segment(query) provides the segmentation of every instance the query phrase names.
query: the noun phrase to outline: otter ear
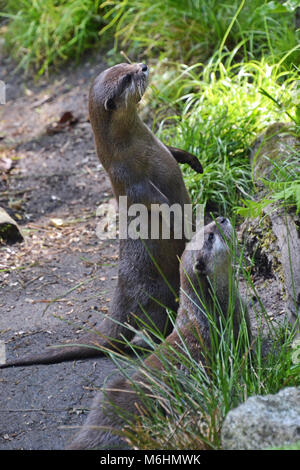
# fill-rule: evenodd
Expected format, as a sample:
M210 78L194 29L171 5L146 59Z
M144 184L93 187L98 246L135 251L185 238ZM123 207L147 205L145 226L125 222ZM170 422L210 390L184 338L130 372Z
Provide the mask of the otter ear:
M104 107L106 111L112 110L116 108L116 106L113 99L112 98L108 98L104 103Z
M199 258L198 258L193 267L193 271L197 274L206 274L206 265L205 260L201 257Z

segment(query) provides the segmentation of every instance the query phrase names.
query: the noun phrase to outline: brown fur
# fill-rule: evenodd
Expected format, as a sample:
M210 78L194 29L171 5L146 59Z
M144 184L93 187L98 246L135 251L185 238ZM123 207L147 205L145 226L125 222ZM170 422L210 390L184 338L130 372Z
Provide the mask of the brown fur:
M134 373L131 379L122 378L115 381L106 391L98 393L93 403L91 411L83 428L71 444L68 449L113 448L123 448L124 443L118 434L114 434L113 430L120 431L128 421L133 420L143 407L143 402L136 390L135 386L139 386L141 391L151 397L151 386L143 371L148 367L162 371L164 366L159 358L164 357L174 362L177 367L181 367L180 362L174 351L178 351L182 354L184 350L182 346L184 342L194 360L206 366L204 350L211 348L209 323L203 306L212 314L215 310L209 282L215 283L215 291L222 313L226 317L228 309L229 287L229 277L232 266L231 257L225 239L230 239L232 232L231 224L227 219L219 218L217 224L213 222L204 227L204 245L190 249L193 239L187 246L183 254L180 269L181 284L180 305L174 330L144 362L144 366ZM233 316L234 337L238 336L240 325L244 315L250 336L250 322L238 292L235 292L235 304ZM220 228L223 233L221 237Z
M95 80L90 89L89 100L89 112L98 156L109 176L117 202L120 196L127 196L128 204L139 203L150 209L151 204L166 204L170 206L176 202L182 207L190 202L178 164L169 149L160 142L138 116L137 105L146 88L148 73L144 64L120 64L103 71ZM31 356L8 362L0 367L7 367L19 365L44 364L103 355L103 348L117 347L124 350L123 337L130 341L135 333L124 325L129 324L139 329L138 319L149 323L148 316L155 324L159 331L169 333L171 329L164 305L176 312L180 284L178 258L185 248L185 238L177 239L171 233L171 240L145 240L121 239L119 250L119 265L117 286L111 306L110 313L97 328L99 334L90 334L80 339L81 344L100 347L70 346L47 351L37 356ZM196 157L177 149L172 148L178 160L189 162L197 167ZM168 283L165 282L148 253L150 252L159 265ZM198 171L203 169L198 161Z

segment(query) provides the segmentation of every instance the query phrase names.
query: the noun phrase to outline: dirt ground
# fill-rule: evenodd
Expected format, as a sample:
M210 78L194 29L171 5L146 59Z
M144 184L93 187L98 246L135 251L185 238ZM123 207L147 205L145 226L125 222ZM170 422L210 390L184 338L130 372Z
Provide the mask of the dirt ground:
M91 128L88 121L87 100L90 79L104 68L104 57L99 53L87 58L78 66L67 66L53 77L36 82L20 72L13 73L14 64L7 57L0 60L0 78L6 82L7 103L0 108L0 156L11 160L11 168L0 173L0 205L19 222L25 237L24 243L0 247L0 332L1 346L5 345L7 359L43 350L47 346L73 340L80 341L80 328L85 324L92 326L99 322L99 315L107 312L116 281L118 241L100 241L96 235L97 218L95 214L98 206L112 197L109 181L96 156ZM107 358L101 358L59 364L3 369L0 374L1 403L0 408L0 449L63 449L76 431L67 426L79 426L84 421L96 389L115 368ZM264 296L269 314L278 318L284 311L281 295L276 284L257 279L257 289Z
M1 59L0 76L6 83L6 104L0 107L0 158L11 159L11 169L0 172L0 204L19 223L25 238L24 243L0 247L0 339L5 345L7 359L43 350L46 346L63 343L71 339L80 340L80 327L86 324L92 326L99 322L99 315L107 312L116 281L118 242L100 241L96 235L96 227L99 220L95 214L99 205L112 197L110 183L95 154L92 132L88 120L87 99L90 80L105 67L103 56L99 53L87 58L78 66L69 66L47 80L35 81L20 72L13 73L14 64L7 58ZM1 401L0 410L0 449L63 449L76 430L59 429L63 426L78 426L83 422L95 391L114 368L108 358L45 366L38 366L2 370L0 376ZM64 123L59 122L62 116L71 118Z

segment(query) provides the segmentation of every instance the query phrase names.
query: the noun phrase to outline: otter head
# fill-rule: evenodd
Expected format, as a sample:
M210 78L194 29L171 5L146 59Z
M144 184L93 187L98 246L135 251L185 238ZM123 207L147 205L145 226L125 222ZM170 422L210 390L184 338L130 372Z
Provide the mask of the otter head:
M218 272L222 272L226 273L226 269L231 262L230 255L230 251L228 245L233 234L232 226L229 220L223 217L218 217L215 222L212 222L204 227L201 239L202 244L199 248L191 252L192 259L191 262L192 272L196 275L212 277L218 274Z
M116 112L120 109L129 107L138 103L142 97L147 87L149 71L147 65L141 63L135 64L131 64L121 63L107 69L98 75L91 87L90 94L90 114L96 108L98 113L102 113Z

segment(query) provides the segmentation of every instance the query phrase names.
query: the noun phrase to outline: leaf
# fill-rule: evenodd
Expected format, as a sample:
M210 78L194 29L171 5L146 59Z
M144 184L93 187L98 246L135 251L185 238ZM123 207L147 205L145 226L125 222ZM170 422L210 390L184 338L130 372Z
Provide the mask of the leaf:
M299 0L287 0L287 1L283 3L283 6L288 10L286 11L292 12L296 10L296 9L300 7L300 3Z
M300 212L300 184L298 184L295 190L295 197L296 201L297 213Z
M46 131L49 135L61 132L67 128L77 123L78 122L78 118L74 116L72 112L70 111L67 111L63 112L59 120L47 126Z
M64 223L63 219L59 218L51 218L50 220L51 224L57 228L61 227L65 224Z
M12 167L12 165L13 163L11 159L7 157L1 157L0 160L0 172L8 172Z
M267 16L269 15L267 14L273 14L288 13L293 11L297 6L292 4L297 2L290 1L292 0L286 2L283 4L276 0L277 1L271 1L264 4L260 9L260 13L262 13Z
M244 203L246 207L237 207L235 208L235 212L245 218L254 218L260 216L263 209L267 206L272 203L272 200L268 199L262 199L262 200L258 202L250 200L243 200L243 204Z
M295 121L297 125L300 125L300 106L297 106L296 108Z

